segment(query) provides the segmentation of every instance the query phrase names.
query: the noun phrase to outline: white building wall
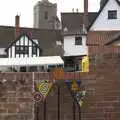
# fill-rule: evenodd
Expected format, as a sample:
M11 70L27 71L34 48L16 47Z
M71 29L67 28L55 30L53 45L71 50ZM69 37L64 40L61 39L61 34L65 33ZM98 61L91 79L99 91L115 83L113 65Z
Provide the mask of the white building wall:
M96 31L101 30L99 31L106 30L120 30L120 7L116 1L117 0L109 0L105 7L104 8L101 12L97 19L96 20L93 24L90 29L90 31ZM117 19L108 19L108 10L117 10Z
M12 46L12 56L14 59L15 55L15 48L16 47Z
M27 39L29 38L25 36L25 46L29 45L28 44L28 40L30 43L31 41Z
M19 58L19 55L17 53L16 58Z
M39 49L37 49L37 57L39 57Z
M22 36L20 40L20 45L24 45L24 37Z
M32 47L29 47L29 57L32 57Z
M17 40L16 45L19 45L19 41L18 42Z
M64 39L64 52L65 50L64 56L75 56L86 55L88 53L88 49L86 45L86 36L82 36L82 44L84 45L75 45L75 36L65 36Z

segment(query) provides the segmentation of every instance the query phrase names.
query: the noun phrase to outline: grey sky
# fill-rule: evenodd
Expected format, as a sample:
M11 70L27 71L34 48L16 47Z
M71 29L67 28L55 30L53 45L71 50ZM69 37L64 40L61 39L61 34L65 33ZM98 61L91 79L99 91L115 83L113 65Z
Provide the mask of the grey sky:
M0 5L0 16L1 14L0 21L0 25L3 25L14 26L14 25L15 20L14 19L16 14L20 15L20 23L21 27L32 27L33 25L33 7L37 2L39 0L1 0ZM79 12L83 12L83 0L48 0L51 1L53 3L57 3L58 13L59 18L60 16L60 12L71 12L73 7L74 9L78 8L79 10ZM89 11L98 11L99 7L100 0L89 0Z

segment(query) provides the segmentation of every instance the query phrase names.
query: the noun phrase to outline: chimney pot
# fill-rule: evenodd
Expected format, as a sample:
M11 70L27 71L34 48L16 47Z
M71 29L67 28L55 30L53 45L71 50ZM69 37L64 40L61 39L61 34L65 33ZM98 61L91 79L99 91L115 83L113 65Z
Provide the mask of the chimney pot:
M19 15L16 15L15 18L15 26L19 26Z

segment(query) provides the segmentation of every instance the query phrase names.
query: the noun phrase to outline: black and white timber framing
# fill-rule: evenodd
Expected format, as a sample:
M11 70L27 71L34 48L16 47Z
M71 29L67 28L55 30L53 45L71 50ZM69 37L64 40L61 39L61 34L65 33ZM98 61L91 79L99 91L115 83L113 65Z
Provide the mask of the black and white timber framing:
M19 58L24 57L22 58L27 57L39 57L41 55L41 51L40 46L37 40L33 40L29 37L27 33L24 33L22 34L15 40L10 44L6 50L7 53L9 58Z

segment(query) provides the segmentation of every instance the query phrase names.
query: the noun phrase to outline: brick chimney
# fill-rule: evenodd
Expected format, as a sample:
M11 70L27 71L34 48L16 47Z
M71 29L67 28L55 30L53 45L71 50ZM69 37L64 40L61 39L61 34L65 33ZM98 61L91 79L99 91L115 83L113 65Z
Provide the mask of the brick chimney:
M17 15L15 17L15 38L17 38L20 34L20 17L21 16Z
M84 0L84 11L83 20L83 24L86 26L84 27L88 27L88 0Z

